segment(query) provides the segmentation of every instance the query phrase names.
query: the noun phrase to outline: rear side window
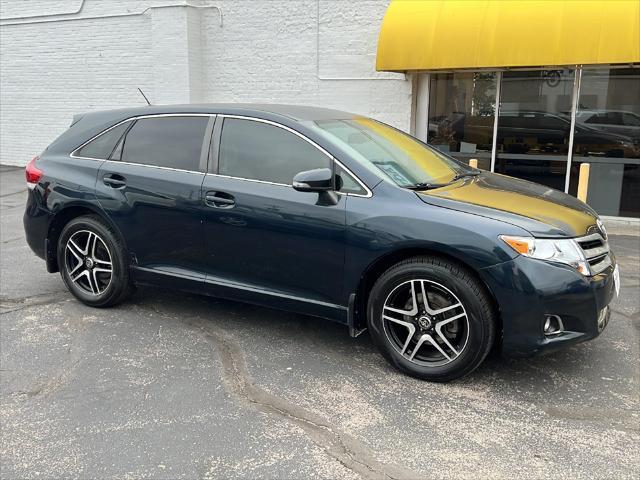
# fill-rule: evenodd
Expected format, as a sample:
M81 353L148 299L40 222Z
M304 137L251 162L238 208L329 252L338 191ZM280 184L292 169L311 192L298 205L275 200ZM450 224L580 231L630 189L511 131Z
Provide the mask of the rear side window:
M165 117L145 118L136 121L127 134L121 148L120 159L126 162L188 170L199 170L200 155L205 132L209 118L205 116L191 117Z
M81 148L76 154L78 156L97 159L108 159L118 143L120 139L130 124L130 122L126 122L112 128L99 136Z
M222 130L219 157L219 174L237 177L290 185L295 175L302 171L326 167L330 167L330 159L324 154L308 142L296 135L280 127L260 122L249 120L226 118Z

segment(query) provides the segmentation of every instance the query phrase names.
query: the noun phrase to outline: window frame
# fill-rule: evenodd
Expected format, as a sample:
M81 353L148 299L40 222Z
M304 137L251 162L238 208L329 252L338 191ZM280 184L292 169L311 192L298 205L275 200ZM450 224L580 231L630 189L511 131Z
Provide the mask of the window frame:
M109 160L111 156L120 144L132 126L136 122L129 118L119 122L111 126L92 137L77 147L70 153L70 157L74 158L94 160L103 160L101 161ZM77 153L98 138L106 134L112 130L127 122L131 123L125 130L118 139L110 153L107 158L100 158L84 156Z
M502 110L500 106L502 98L501 90L503 79L503 73L511 71L547 71L551 69L563 68L574 69L574 77L571 101L570 118L571 123L567 157L565 184L564 193L570 193L571 170L574 160L574 137L577 124L576 118L580 115L579 101L582 91L583 74L604 69L613 70L638 68L640 63L635 62L624 64L611 64L589 65L577 64L569 65L514 67L510 68L500 67L494 67L467 69L421 70L416 71L416 79L414 83L415 90L413 96L410 127L412 134L425 143L427 136L422 134L428 130L428 120L430 113L430 97L431 79L434 74L453 73L467 70L471 72L490 71L496 71L496 90L495 101L496 109L494 117L493 134L493 142L491 154L491 165L488 171L495 172L497 155L498 120Z
M274 121L261 118L244 115L226 114L219 114L214 125L210 149L208 167L206 173L210 175L250 182L293 188L292 184L288 184L221 174L219 173L219 158L222 130L225 119L236 119L252 121L267 124L287 131L307 142L318 150L329 159L333 176L335 174L337 164L361 186L366 193L362 194L342 192L334 190L336 194L347 196L369 198L373 196L372 192L365 183L361 180L347 167L321 146L303 134L290 127Z
M148 114L129 117L118 122L95 135L73 150L70 154L71 158L106 161L124 164L141 166L159 169L175 171L196 173L200 174L207 173L207 164L209 159L210 145L212 138L212 133L216 119L218 115L214 113L161 113L157 114ZM160 117L208 117L208 121L203 138L202 144L200 148L200 156L197 170L183 169L178 168L132 162L128 162L111 158L105 159L94 158L81 156L77 154L82 148L104 134L117 127L127 122L131 123L117 142L109 157L116 151L121 143L126 140L126 136L138 120Z

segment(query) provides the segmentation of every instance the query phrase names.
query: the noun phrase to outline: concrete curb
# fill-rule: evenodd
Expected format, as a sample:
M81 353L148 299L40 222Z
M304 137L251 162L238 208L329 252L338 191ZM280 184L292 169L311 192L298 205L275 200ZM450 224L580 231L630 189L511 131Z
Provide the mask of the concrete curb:
M623 235L640 236L640 219L621 217L601 217L605 225L608 234L613 235Z

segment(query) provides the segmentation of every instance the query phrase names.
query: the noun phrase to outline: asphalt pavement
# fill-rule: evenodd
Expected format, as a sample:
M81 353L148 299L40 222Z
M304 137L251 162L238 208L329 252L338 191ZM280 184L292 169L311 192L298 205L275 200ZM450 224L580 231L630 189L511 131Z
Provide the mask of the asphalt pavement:
M296 478L634 478L640 470L640 239L636 236L610 236L621 268L622 288L608 327L599 338L551 355L529 359L505 359L493 354L473 375L449 384L432 384L404 376L387 365L366 334L352 340L346 327L319 319L222 300L144 287L125 303L112 309L94 309L80 304L65 289L58 274L47 274L44 263L26 246L22 224L26 189L22 169L0 167L0 478Z

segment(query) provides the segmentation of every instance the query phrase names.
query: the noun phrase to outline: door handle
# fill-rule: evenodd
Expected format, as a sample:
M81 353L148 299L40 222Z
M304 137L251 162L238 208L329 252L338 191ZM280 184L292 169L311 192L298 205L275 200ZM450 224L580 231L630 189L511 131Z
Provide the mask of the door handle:
M103 183L108 186L114 188L122 188L126 186L126 181L124 177L120 175L116 174L107 174L103 176Z
M205 193L205 204L212 207L217 208L232 208L235 204L235 198L231 195L224 192L210 191Z

